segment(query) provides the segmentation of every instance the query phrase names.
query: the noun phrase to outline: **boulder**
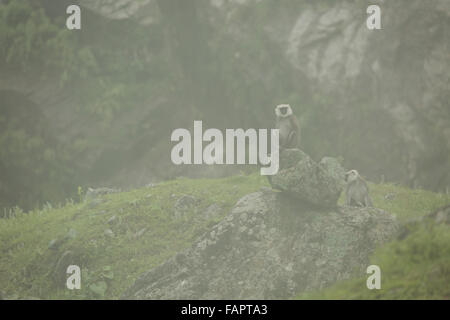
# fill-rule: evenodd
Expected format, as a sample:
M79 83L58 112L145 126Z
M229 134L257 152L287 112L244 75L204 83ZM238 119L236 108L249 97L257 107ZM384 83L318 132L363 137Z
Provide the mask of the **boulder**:
M309 156L301 150L297 149L286 149L281 152L280 157L280 169L277 174L271 177L271 183L273 187L289 194L303 201L319 206L331 207L335 206L343 189L345 183L344 178L345 171L337 159L327 157L322 159L318 164Z
M369 256L376 246L389 240L397 234L398 224L392 215L382 210L374 208L339 207L333 209L319 208L308 205L282 193L271 190L264 190L247 195L240 200L226 217L198 239L191 247L141 275L121 298L128 299L284 299L308 290L323 288L343 279L349 278L355 271L364 272L369 264Z

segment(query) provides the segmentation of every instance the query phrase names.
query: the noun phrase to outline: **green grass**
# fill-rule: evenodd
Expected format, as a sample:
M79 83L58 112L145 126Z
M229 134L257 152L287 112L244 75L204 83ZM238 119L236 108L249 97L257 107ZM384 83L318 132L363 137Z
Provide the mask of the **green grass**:
M92 204L87 203L73 204L69 203L62 208L18 214L15 218L0 219L0 289L4 295L14 298L24 298L35 297L53 299L119 298L126 288L143 272L161 263L178 252L190 246L199 235L221 219L239 198L260 188L266 181L258 175L239 176L223 179L199 180L179 179L164 183L152 188L145 188L104 196L103 202L92 208ZM59 256L66 250L72 251L80 262L82 270L82 290L66 290L56 285L50 272ZM172 213L174 201L184 194L192 195L199 200L198 206L203 209L214 203L220 204L223 209L221 214L217 219L192 221L194 217L194 211L181 218L175 218ZM77 236L73 239L65 241L57 251L48 249L48 244L53 239L63 239L70 229L76 230ZM118 223L110 227L106 221L116 215ZM104 231L110 228L114 233L114 237L105 236ZM148 230L140 237L136 237L136 233L144 228ZM107 289L104 294L95 289L106 285Z
M322 290L300 294L295 299L390 299L450 299L450 225L436 225L429 221L410 226L410 232L405 239L393 241L376 249L370 260L370 264L379 265L381 272L381 290L368 290L366 283L369 274L357 275L351 279L339 282ZM399 222L403 224L411 221L450 203L450 196L422 190L413 190L403 187L389 184L379 185L370 184L371 193L375 206L383 209L396 215ZM391 199L384 197L391 194ZM339 202L344 202L342 197Z
M381 208L395 215L400 223L406 222L411 219L418 218L439 208L450 203L450 195L439 193L434 193L429 191L417 189L412 190L406 187L390 184L383 184L377 185L369 183L371 197L372 197L375 207ZM390 199L389 194L392 198Z
M220 179L179 179L163 183L154 187L107 195L98 202L69 203L59 208L20 213L10 219L0 219L0 291L9 298L84 299L100 298L117 299L135 280L140 274L160 264L180 251L192 245L196 238L221 219L241 197L267 185L267 179L256 173ZM448 226L416 230L418 235L407 241L402 241L384 246L372 257L373 263L382 266L382 291L365 290L365 277L355 279L320 293L311 293L306 297L322 298L435 297L445 297L445 289L448 282L450 248ZM450 202L450 196L392 185L371 185L371 192L375 205L396 215L401 223L421 216ZM51 272L58 258L67 250L71 251L82 269L82 290L68 290L63 288L64 282L57 284ZM199 212L215 202L222 207L222 212L215 218L199 218L194 211L178 219L172 214L175 201L185 194L194 196L198 200ZM72 228L77 236L65 240L57 250L47 248L52 239L64 239ZM112 216L116 216L116 223L111 226L107 222ZM114 234L113 238L105 234L105 229L111 229ZM145 228L145 232L139 238L136 233ZM425 279L429 282L424 287L420 287ZM384 290L389 290L389 294L383 295ZM429 290L436 290L432 295Z
M381 289L368 290L366 283L369 274L360 276L349 280L339 282L328 288L318 291L299 295L296 299L361 299L365 300L374 299L402 300L407 299L450 299L450 227L446 225L435 225L425 223L416 226L406 239L394 241L382 247L378 248L372 257L370 263L379 266L381 271Z

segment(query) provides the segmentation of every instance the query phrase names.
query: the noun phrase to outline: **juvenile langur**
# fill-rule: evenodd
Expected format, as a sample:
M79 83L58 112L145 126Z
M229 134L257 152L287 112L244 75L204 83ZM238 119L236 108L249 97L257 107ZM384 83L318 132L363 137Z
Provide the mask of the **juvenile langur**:
M369 195L369 190L367 184L363 178L359 174L357 170L349 170L345 175L345 179L347 183L346 192L346 204L350 206L373 207L372 201Z
M298 121L291 108L289 104L280 104L275 108L276 120L276 129L279 129L279 144L280 150L294 148L298 148L300 141L300 129Z

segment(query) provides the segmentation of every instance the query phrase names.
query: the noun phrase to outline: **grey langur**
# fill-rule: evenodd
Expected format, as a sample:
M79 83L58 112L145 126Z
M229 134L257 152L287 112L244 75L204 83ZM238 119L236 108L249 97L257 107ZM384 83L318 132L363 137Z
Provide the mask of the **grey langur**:
M346 204L350 206L371 207L373 206L372 200L369 195L369 190L367 184L363 178L359 174L357 170L351 170L345 173L345 179L347 183L346 192Z
M280 104L275 108L276 120L276 129L279 129L279 139L280 137L279 145L281 150L285 149L298 148L300 141L300 129L298 121L296 117L293 113L292 109L289 104Z
M280 152L285 149L298 148L299 144L300 134L300 129L297 118L293 113L292 109L289 104L281 104L275 107L276 121L276 127L279 131L279 149L275 152ZM273 185L271 176L267 176L269 182L272 187Z

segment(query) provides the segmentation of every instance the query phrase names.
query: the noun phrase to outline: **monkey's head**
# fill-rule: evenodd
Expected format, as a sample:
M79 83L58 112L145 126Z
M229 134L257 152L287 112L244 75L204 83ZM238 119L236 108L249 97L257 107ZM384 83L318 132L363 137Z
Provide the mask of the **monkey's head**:
M358 171L353 169L345 173L345 178L346 182L350 183L351 182L355 181L359 178L359 174Z
M289 104L279 104L275 109L275 113L277 117L288 117L292 115L293 113L291 108Z

